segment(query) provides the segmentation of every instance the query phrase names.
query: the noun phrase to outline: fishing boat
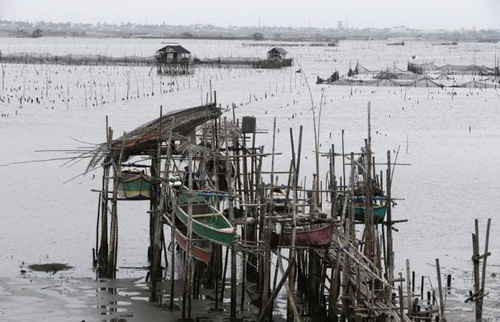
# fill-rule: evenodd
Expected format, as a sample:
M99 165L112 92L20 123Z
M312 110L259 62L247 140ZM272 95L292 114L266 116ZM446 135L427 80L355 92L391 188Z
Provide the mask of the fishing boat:
M195 234L193 234L191 252L193 257L198 260L207 264L209 264L211 260L213 251L212 243L210 241L201 238ZM188 241L187 232L187 227L182 223L176 220L175 227L175 238L178 244L183 250L187 252Z
M141 171L122 171L118 179L118 197L122 199L142 200L151 198L152 180L150 176Z
M192 211L192 228L194 233L201 237L218 244L227 245L232 245L235 236L236 230L222 213L212 206L206 203L191 203ZM189 204L179 204L176 209L176 216L184 225L188 226L189 216Z
M385 202L385 198L375 197L374 196L372 204L373 222L376 224L382 223L384 221L387 209L387 206ZM366 204L364 196L356 196L354 202L354 217L356 221L365 222Z
M296 226L295 246L304 247L318 247L327 246L331 243L333 234L333 223L329 221L310 223L302 225ZM278 235L278 232L274 232L271 240L271 247L274 248L277 246L292 246L292 228L286 227Z

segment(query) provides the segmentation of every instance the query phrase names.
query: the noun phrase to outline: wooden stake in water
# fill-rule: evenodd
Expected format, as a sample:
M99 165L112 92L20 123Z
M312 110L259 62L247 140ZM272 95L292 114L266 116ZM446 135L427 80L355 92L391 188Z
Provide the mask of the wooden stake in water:
M441 274L440 268L439 259L436 259L436 264L438 283L438 288L440 304L440 321L442 322L446 322L445 312L445 308L443 296L443 291L442 287Z
M410 273L410 263L409 259L406 259L406 277L407 295L407 299L408 315L412 316L412 297Z
M107 277L108 253L108 202L109 176L111 164L111 160L108 156L103 162L102 190L101 217L101 232L100 245L98 253L99 263L99 277ZM109 149L111 148L111 144L113 133L112 129L108 125L108 118L106 115L106 122L107 144Z
M483 262L482 273L481 286L481 290L480 307L481 315L482 315L483 301L485 293L485 284L486 272L487 258L489 257L490 253L488 252L489 242L490 227L491 223L491 218L489 218L487 224L486 237L485 244L485 248L483 256L484 256ZM482 320L482 316L481 317Z

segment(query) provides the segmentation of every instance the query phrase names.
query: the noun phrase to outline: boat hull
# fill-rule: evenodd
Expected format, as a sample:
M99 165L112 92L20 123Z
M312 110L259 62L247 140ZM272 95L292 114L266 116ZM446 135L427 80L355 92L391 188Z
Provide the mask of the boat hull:
M223 214L213 207L207 204L193 204L193 213L192 228L194 233L201 237L218 244L227 245L232 245L234 240L235 233L235 229L223 215ZM187 226L189 220L188 211L188 205L183 204L178 206L175 212L177 217L183 224Z
M119 178L118 187L118 197L124 199L151 199L152 181L150 177L142 173L122 173Z
M323 247L331 244L333 233L333 225L330 221L325 223L316 223L303 226L300 226L296 229L295 246L302 247ZM287 247L292 245L292 233L291 229L284 229L280 235L273 233L271 245L274 249L277 246Z
M373 205L372 209L374 221L375 225L381 223L385 220L385 216L387 208L385 205ZM356 221L364 222L365 220L365 216L366 210L364 206L355 206L354 209L354 216Z
M194 237L197 239L193 241L191 249L192 256L196 259L207 264L209 264L211 260L213 251L212 243L207 240L200 240L198 236L194 235ZM186 231L186 227L182 224L176 224L175 233L175 238L178 244L183 250L187 252L188 244L188 239Z

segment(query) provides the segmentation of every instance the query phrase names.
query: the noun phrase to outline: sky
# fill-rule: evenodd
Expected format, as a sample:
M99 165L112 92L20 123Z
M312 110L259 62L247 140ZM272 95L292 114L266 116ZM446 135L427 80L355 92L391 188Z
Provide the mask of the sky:
M0 20L100 23L125 23L182 25L199 24L211 24L219 26L275 26L300 27L337 28L339 20L350 28L376 27L380 28L402 26L418 29L500 29L500 0L180 0L176 1L168 0L0 0Z

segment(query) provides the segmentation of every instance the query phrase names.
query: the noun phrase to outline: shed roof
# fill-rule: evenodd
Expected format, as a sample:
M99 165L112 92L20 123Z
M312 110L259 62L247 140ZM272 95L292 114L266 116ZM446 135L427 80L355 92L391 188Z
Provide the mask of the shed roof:
M287 52L287 51L280 47L276 47L272 48L272 49L268 51L268 53L272 53L275 52L281 54L286 54Z
M174 52L178 54L190 54L190 52L183 47L179 45L168 45L158 50L160 52Z
M87 171L96 167L101 161L107 157L118 157L122 151L125 156L136 155L146 153L151 149L156 149L158 142L165 142L169 137L171 132L185 136L197 126L220 116L221 110L217 108L215 102L210 104L203 105L186 109L174 111L160 117L142 125L118 138L108 143L99 144L91 153L92 157L87 169Z

